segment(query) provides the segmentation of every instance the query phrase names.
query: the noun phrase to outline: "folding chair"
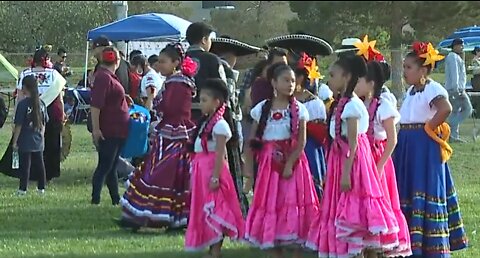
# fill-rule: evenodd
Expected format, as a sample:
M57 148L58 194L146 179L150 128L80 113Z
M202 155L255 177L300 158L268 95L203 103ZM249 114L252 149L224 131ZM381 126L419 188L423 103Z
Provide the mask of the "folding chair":
M75 111L74 119L74 123L77 123L77 119L79 114L79 112L85 112L85 113L87 116L90 111L90 105L86 103L86 102L78 91L77 89L73 89L73 93L77 101L76 106L74 109Z

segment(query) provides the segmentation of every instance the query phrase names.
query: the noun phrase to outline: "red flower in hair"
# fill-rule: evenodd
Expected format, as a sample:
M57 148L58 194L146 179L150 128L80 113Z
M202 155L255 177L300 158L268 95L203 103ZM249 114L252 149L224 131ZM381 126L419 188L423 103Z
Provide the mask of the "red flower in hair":
M192 77L196 75L197 71L198 64L193 60L189 57L186 57L183 61L182 63L181 70L183 74L189 77Z
M115 52L116 51L106 51L102 53L102 59L107 62L115 62L117 60L117 56Z
M300 60L298 61L297 68L303 69L304 68L311 65L312 61L313 61L311 57L310 57L304 52L303 51Z
M385 59L383 55L378 51L376 52L370 48L369 49L369 60L366 61L374 61L381 62L385 62Z
M420 42L416 41L418 42L414 42L412 46L413 51L418 55L420 55L426 53L427 51L428 44L424 42Z

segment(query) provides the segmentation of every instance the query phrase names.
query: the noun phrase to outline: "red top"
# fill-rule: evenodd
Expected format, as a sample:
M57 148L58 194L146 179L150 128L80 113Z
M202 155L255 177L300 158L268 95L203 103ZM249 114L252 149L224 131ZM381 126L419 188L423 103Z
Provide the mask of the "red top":
M266 79L259 77L254 82L251 89L251 100L252 108L262 101L268 99L272 99L273 97L273 87L270 82Z
M100 109L100 129L104 137L109 138L127 138L128 134L129 118L129 109L125 97L125 92L123 87L114 73L100 66L95 74L95 78L91 94L91 106Z
M137 98L140 88L139 90L141 79L142 81L142 76L139 74L135 72L129 72L130 84L130 92L129 94L132 99L133 99Z

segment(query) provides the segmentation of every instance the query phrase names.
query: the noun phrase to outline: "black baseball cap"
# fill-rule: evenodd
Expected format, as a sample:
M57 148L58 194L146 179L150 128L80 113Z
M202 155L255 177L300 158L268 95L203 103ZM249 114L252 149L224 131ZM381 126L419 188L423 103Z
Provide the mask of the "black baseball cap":
M454 46L458 45L462 45L464 44L464 40L460 38L457 38L453 40L452 43L452 49L453 47Z
M104 47L111 46L113 45L111 41L105 36L101 36L93 40L92 47L94 49L98 47Z

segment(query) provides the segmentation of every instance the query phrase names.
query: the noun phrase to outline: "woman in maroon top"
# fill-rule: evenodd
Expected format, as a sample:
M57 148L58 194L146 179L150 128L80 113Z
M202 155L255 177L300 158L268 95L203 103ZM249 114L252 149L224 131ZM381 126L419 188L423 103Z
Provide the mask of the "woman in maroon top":
M115 74L120 62L120 56L117 50L112 47L106 47L102 53L102 60L100 66L95 74L95 78L91 94L92 136L98 152L98 164L92 179L92 204L99 204L102 187L106 178L106 183L109 190L113 205L117 205L120 199L118 189L116 166L121 150L128 135L129 115L129 110L124 89Z
M155 114L156 120L152 122L151 148L150 152L145 158L143 166L132 175L127 183L129 185L121 200L122 210L122 218L119 222L120 226L137 228L144 227L157 227L182 228L186 227L189 214L190 202L190 160L187 153L186 145L190 138L195 125L191 120L191 114L192 98L195 93L195 85L192 78L196 70L196 65L189 57L185 59L180 44L168 46L160 52L159 61L162 75L167 77L162 90L154 97L154 91L149 91L146 106Z

